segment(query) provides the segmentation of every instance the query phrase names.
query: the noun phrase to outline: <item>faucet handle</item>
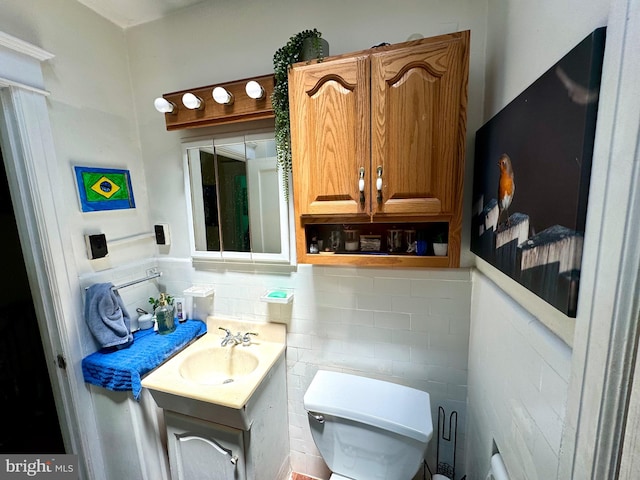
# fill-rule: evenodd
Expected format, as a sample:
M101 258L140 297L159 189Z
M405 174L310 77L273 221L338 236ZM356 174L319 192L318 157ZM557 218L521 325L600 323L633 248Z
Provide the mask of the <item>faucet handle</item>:
M254 336L258 336L258 333L252 332L247 332L243 335L242 340L243 347L244 346L248 346L251 344L251 340L250 336L252 335Z
M232 337L231 331L223 327L219 327L219 330L221 330L225 332L225 337L222 339L221 344L222 347L226 346L228 344Z

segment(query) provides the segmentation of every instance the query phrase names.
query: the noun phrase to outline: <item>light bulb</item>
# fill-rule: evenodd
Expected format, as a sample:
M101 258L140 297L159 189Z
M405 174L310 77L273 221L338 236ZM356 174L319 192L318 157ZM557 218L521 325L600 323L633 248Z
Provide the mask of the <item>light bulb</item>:
M222 87L215 87L212 92L212 96L217 103L225 105L229 105L233 103L233 95L224 88Z
M202 108L203 104L202 100L198 97L191 93L185 93L182 98L182 101L185 107L193 110Z
M159 97L154 100L154 106L158 112L163 113L173 113L175 109L176 105L162 97Z
M252 80L246 83L245 90L249 97L255 99L262 99L265 93L264 88L257 82Z

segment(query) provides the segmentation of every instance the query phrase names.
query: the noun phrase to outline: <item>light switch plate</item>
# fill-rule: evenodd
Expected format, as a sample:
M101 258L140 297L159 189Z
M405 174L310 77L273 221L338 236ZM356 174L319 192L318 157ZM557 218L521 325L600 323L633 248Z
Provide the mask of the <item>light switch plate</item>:
M108 253L107 243L105 234L96 234L92 235L85 235L85 240L87 251L88 258L91 260L106 257Z
M158 224L154 225L154 231L157 245L170 245L170 236L169 225L165 223L161 223L163 224Z

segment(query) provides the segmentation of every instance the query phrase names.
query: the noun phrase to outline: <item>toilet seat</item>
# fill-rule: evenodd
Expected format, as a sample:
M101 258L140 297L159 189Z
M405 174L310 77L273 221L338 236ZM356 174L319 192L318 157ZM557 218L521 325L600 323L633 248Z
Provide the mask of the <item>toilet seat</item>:
M335 473L332 473L332 474L329 479L330 480L354 480L347 477L345 477Z

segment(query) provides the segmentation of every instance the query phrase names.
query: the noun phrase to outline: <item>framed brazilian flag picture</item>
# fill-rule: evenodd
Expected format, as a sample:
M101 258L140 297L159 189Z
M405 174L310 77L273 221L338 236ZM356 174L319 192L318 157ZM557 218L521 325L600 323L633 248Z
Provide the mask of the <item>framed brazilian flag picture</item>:
M129 171L127 170L74 166L78 188L82 211L85 212L135 208L135 204Z

